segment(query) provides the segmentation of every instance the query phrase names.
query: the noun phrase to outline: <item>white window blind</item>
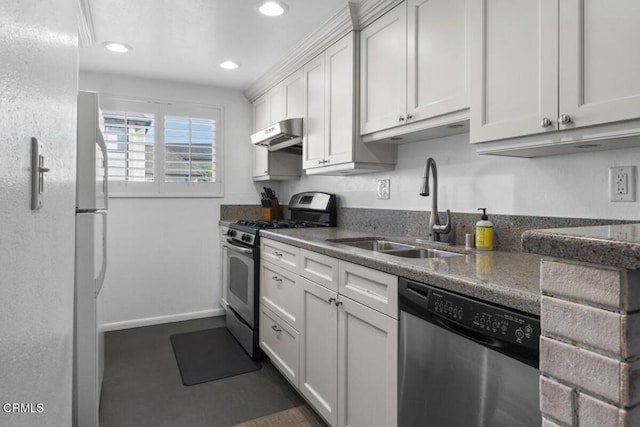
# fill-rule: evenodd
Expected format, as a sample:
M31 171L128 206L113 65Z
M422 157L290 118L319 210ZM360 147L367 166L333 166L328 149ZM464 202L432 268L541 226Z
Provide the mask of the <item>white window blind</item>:
M108 177L110 181L153 182L155 174L154 169L154 114L132 113L117 111L103 111L104 121L104 135L107 146L109 165L109 172Z
M221 125L222 111L219 107L183 104L146 100L134 100L102 95L101 102L104 121L103 131L107 145L110 169L109 174L111 197L222 197L222 172L218 160L221 156Z
M214 119L195 118L175 116L165 116L164 125L165 167L164 172L165 182L200 182L209 183L216 182L217 176L215 157L216 123Z

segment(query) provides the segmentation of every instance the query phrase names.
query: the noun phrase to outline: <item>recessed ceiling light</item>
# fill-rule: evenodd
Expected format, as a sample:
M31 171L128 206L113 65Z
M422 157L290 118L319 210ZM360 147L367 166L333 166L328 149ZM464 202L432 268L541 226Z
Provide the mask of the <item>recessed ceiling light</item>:
M120 42L116 42L110 41L108 42L104 42L103 45L105 48L113 52L120 53L126 53L134 49L132 47Z
M220 64L220 66L221 68L229 70L237 69L239 66L239 64L233 61L225 61Z
M284 3L273 1L265 1L259 8L259 12L267 16L277 16L281 15L285 12L287 7Z

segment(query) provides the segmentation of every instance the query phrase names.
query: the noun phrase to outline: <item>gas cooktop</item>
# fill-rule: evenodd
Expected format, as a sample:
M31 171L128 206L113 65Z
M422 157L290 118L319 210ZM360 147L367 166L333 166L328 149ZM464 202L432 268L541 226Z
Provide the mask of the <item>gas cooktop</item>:
M333 194L318 192L306 192L293 195L288 206L291 215L291 219L268 220L258 219L251 219L243 220L230 224L230 229L227 235L231 240L244 245L258 245L258 240L259 230L266 229L304 228L323 227L332 227L336 226L337 213L336 212L336 196Z
M279 220L239 220L237 224L245 227L257 229L278 228L301 228L324 227L330 226L328 224L302 220L294 220L283 219Z

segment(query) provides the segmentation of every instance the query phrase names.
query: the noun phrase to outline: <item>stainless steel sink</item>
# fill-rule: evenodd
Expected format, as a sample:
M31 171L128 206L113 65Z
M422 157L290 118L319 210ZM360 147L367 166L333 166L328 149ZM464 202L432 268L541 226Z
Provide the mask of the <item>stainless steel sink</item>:
M405 249L389 251L383 252L389 255L408 258L437 258L453 256L460 256L464 254L441 250L426 248L412 248L410 249Z
M386 240L359 240L357 241L334 241L334 242L343 244L349 246L374 251L383 251L399 249L407 249L414 248L415 246L408 244Z
M407 243L397 242L392 240L388 240L380 238L364 238L360 239L332 239L326 241L330 242L380 253L395 256L407 258L436 258L463 255L462 253L453 252L441 249L420 247Z

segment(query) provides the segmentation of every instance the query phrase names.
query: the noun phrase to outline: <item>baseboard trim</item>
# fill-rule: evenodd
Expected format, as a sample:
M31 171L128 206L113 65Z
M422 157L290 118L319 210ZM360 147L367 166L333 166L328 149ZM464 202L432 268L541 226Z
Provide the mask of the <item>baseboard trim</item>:
M224 308L217 308L208 310L194 312L184 313L162 316L130 320L117 322L106 323L104 326L105 331L113 331L160 324L210 317L224 315L225 311Z

